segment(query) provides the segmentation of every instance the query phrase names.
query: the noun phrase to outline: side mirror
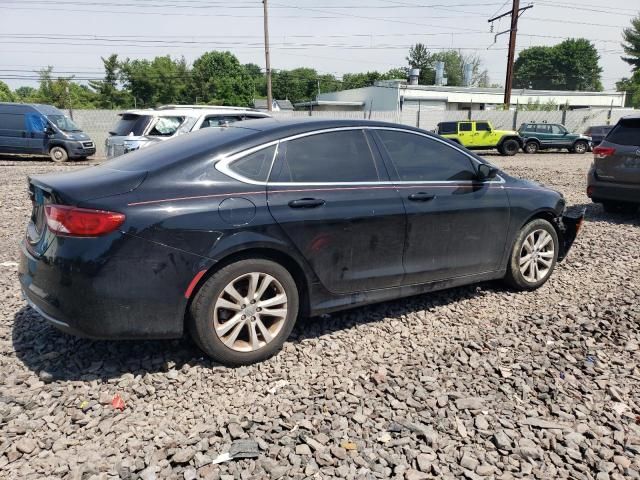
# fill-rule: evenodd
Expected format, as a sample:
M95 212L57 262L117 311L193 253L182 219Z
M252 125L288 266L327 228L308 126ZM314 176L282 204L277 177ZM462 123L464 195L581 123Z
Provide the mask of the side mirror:
M55 131L51 125L46 125L44 128L44 133L47 135L51 135L55 134Z
M497 169L494 167L487 164L480 164L478 168L478 178L481 180L486 180L491 179L496 177L497 173Z

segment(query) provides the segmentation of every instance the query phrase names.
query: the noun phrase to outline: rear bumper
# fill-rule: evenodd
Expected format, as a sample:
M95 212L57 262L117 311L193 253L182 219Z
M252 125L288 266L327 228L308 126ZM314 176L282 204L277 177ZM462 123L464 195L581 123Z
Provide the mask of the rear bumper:
M190 267L197 268L193 258L176 258L182 255L167 247L125 235L114 242L105 240L103 244L93 244L91 253L98 253L93 259L85 260L89 249L79 250L77 242L88 241L97 243L97 239L65 239L47 251L55 252L55 256L45 253L39 257L31 253L23 242L18 274L23 294L28 304L54 326L64 332L80 336L99 339L128 339L177 338L183 334L184 315L187 301L184 297L185 288L193 276ZM118 251L111 249L115 245Z
M599 180L596 175L592 166L589 172L588 179L587 195L593 202L598 203L605 201L612 201L636 203L640 204L640 185L619 183Z

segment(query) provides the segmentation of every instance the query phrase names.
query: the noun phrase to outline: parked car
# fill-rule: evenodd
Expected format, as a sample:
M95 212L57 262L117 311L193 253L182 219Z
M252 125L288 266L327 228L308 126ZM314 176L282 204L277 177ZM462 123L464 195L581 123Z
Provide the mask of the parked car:
M621 118L600 144L593 149L594 161L588 174L588 181L587 194L593 202L601 203L606 212L636 212L640 203L640 114Z
M582 218L565 216L565 201L561 194L532 182L511 177L476 155L431 133L401 125L363 120L267 120L249 122L217 131L205 129L162 144L124 155L98 166L69 173L31 176L28 181L33 208L22 248L19 277L26 300L40 315L64 331L99 338L179 338L187 328L199 346L212 357L229 366L264 360L282 346L299 315L315 315L490 279L505 279L514 289L533 290L544 284L571 247Z
M54 162L64 162L70 159L84 159L94 154L96 150L94 143L76 124L61 111L53 106L37 104L0 103L0 153L21 154L42 154L49 155Z
M509 130L495 130L489 121L455 121L453 122L442 122L437 125L437 133L443 137L460 144L471 150L477 149L479 150L496 149L503 155L515 155L522 146L522 140L517 132Z
M560 124L540 123L531 122L522 124L518 131L524 142L523 149L525 153L535 153L540 150L553 149L568 149L570 152L584 154L591 148L591 137L575 133L570 133L565 126Z
M592 147L598 146L601 142L611 130L614 127L611 125L603 125L601 126L590 126L584 133L584 135L591 138Z
M240 107L208 106L191 106L167 105L153 109L147 109L129 110L120 114L120 118L105 142L107 159L135 150L193 131L205 128L226 126L238 121L271 117L268 113Z

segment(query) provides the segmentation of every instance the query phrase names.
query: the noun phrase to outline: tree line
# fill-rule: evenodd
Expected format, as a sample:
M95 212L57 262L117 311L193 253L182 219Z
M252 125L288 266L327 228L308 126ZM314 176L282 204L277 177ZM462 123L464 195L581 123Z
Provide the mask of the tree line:
M122 59L115 53L103 59L104 77L100 80L91 80L85 85L73 77L55 77L52 66L39 71L39 84L37 88L25 86L13 90L0 81L0 101L34 102L52 104L62 108L102 108L113 109L137 107L150 107L169 103L251 106L255 98L266 98L266 78L260 66L252 63L243 64L229 51L210 51L203 54L190 65L182 58L159 56L152 59ZM466 55L456 50L433 52L424 44L418 43L410 47L406 60L407 64L385 72L371 71L344 74L341 78L305 67L273 71L272 76L273 98L288 99L295 103L314 99L318 93L344 90L369 86L380 80L406 79L410 69L420 68L419 84L434 85L436 63L443 62L448 86L462 86L465 65L471 65L471 85L480 87L501 86L490 82L488 73L478 55ZM566 40L554 46L535 46L520 51L514 67L514 88L592 91L603 90L598 51L588 39L579 38ZM622 45L626 55L623 59L633 66L633 75L618 82L617 89L629 91L628 105L640 106L640 16L632 21L631 27L624 30Z

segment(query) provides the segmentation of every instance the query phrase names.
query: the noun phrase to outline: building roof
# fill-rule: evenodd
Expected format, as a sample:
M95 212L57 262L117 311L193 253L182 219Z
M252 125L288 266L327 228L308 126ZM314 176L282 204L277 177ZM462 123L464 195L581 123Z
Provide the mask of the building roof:
M294 110L293 105L289 99L280 100L274 99L275 105L281 110L287 111L288 110ZM267 99L254 99L253 102L254 108L261 110L267 110Z
M315 101L299 102L294 105L297 107L322 106L322 105L337 106L363 106L365 102L361 101L349 101L327 100L313 100Z
M402 84L398 86L404 90L414 90L431 91L447 93L462 93L495 94L504 95L504 88L484 87L444 86L426 85L414 85ZM525 96L609 96L614 95L621 96L625 92L611 91L586 91L552 90L520 89L512 88L512 95ZM376 85L375 86L389 88L389 85Z

